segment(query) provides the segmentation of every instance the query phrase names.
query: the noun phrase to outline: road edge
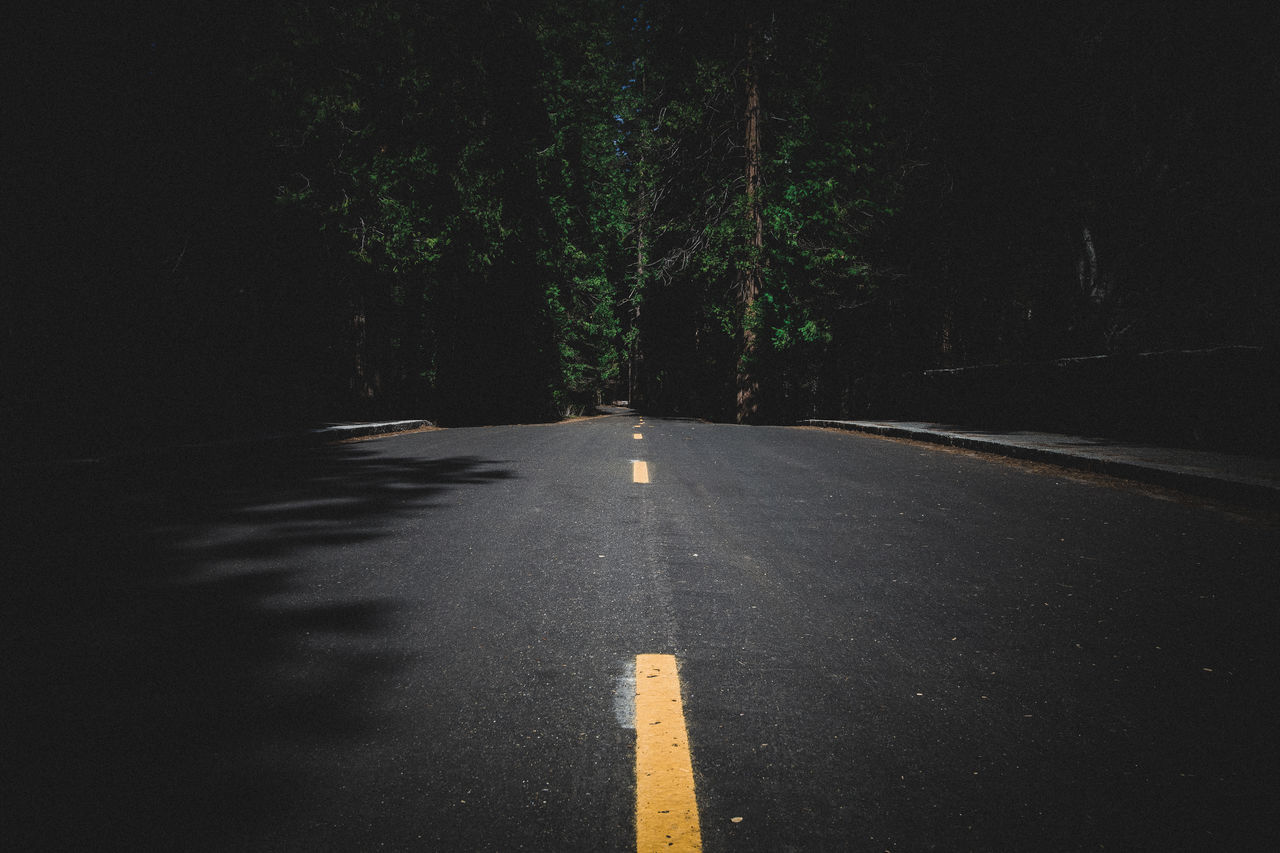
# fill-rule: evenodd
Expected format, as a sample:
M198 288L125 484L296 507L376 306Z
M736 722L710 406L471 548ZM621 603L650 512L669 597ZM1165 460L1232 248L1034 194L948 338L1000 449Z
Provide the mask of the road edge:
M942 430L872 422L807 419L798 424L893 438L902 438L1090 472L1177 490L1198 496L1248 505L1253 508L1271 510L1280 509L1280 488L1262 483L1165 466L1107 458L1076 452L1018 444Z

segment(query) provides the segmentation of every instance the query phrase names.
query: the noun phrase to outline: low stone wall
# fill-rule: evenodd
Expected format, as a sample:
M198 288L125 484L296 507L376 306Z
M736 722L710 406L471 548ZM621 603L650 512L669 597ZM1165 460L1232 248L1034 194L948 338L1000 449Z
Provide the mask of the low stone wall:
M1273 348L1226 347L1214 349L1075 358L1046 362L975 366L858 382L857 407L860 417L929 421L998 429L1029 429L1108 437L1226 451L1280 455L1280 352Z

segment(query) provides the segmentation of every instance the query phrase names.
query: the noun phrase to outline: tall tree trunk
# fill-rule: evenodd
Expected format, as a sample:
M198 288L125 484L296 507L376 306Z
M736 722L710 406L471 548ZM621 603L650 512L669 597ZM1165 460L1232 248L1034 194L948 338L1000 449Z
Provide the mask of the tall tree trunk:
M737 395L736 418L739 424L758 420L760 409L760 381L757 364L758 338L752 315L753 309L761 290L761 266L763 254L763 220L759 194L761 184L760 95L757 59L759 26L753 21L748 30L745 76L746 99L745 120L746 195L749 230L749 250L747 263L739 272L739 289L743 319L743 328L737 374Z
M646 268L646 246L645 237L648 220L641 202L636 219L636 267L634 285L629 298L631 308L630 327L635 333L628 346L628 405L636 405L636 384L639 362L643 357L643 351L640 345L639 334L639 325Z

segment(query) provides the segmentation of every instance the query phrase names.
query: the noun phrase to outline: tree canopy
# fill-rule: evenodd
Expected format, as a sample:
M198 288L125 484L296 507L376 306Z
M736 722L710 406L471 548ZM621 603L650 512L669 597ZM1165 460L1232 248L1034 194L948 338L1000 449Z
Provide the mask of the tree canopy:
M12 210L6 238L6 398L11 432L98 420L106 442L142 429L196 424L206 433L337 417L418 416L456 424L554 419L623 397L660 412L774 423L857 411L859 380L932 367L1221 344L1274 345L1280 320L1280 157L1280 64L1272 44L1280 13L1264 6L996 3L971 4L558 0L527 2L367 0L342 5L291 0L275 4L140 3L71 12L53 4L16 23L9 79L21 82L11 111L25 123L3 168Z

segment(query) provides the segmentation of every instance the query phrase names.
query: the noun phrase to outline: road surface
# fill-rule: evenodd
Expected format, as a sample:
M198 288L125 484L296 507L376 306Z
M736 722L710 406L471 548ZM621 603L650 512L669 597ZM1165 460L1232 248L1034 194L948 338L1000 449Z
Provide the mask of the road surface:
M1280 529L1271 521L986 458L836 431L719 425L622 413L563 424L445 430L143 471L118 466L30 477L7 521L4 830L7 849L258 850L633 850L650 814L637 805L638 700L652 667L668 664L686 738L657 746L688 754L698 842L706 850L1275 850L1277 832L1277 581Z

